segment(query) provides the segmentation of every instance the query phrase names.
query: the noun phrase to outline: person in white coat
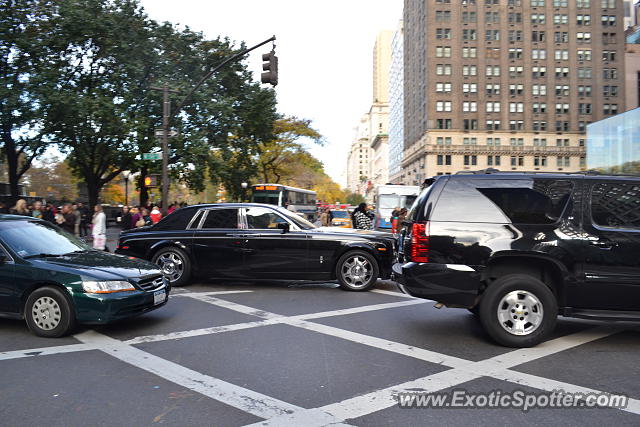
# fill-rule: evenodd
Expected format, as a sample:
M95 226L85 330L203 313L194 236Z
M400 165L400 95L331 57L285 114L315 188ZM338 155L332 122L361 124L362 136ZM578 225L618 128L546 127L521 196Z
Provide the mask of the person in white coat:
M103 211L102 206L98 204L94 207L95 212L93 216L92 222L92 226L93 248L100 250L105 250L106 246L106 216Z

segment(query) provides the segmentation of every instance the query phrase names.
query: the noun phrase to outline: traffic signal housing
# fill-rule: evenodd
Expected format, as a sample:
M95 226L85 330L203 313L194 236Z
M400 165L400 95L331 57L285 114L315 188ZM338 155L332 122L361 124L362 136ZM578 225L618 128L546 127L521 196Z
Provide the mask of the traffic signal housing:
M262 55L262 60L266 62L263 63L263 71L266 71L261 74L261 82L270 84L275 87L278 83L278 59L273 50L270 52Z
M151 176L146 176L144 179L144 183L145 187L157 187L158 185L158 177L155 175L149 175Z

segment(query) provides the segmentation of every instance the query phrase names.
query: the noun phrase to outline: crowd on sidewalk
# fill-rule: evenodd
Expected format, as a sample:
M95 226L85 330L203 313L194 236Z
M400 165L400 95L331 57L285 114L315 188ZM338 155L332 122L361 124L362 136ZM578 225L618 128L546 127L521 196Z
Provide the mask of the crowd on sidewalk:
M50 203L44 204L40 201L35 201L29 205L25 199L19 199L14 206L9 208L4 202L0 202L0 214L7 214L27 216L44 220L56 225L69 233L81 238L91 237L94 249L106 250L107 217L101 204L96 204L92 215L88 207L81 203L64 203L59 208ZM163 218L158 204L148 206L124 206L120 214L117 218L120 229L125 230L155 224ZM167 211L169 215L179 207L187 206L185 203L179 204L175 202L169 206Z

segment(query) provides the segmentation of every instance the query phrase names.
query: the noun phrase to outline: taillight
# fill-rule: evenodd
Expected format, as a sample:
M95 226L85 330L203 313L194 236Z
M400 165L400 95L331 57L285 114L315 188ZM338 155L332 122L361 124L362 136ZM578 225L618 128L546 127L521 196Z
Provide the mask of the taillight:
M411 251L411 261L423 263L429 262L429 222L417 222L412 224Z

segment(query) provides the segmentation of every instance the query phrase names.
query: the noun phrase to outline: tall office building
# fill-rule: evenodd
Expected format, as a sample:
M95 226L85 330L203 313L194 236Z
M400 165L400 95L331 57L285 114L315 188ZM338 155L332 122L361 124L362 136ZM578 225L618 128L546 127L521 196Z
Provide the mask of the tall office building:
M404 168L408 178L406 183L419 183L427 176L452 173L461 170L491 167L508 170L575 171L585 166L585 132L587 124L624 111L624 41L622 0L405 0L404 7Z
M371 170L370 180L373 186L388 183L388 161L389 157L388 150L389 78L389 72L391 60L391 41L394 33L389 30L383 30L378 33L373 51L373 92L372 103L368 113L370 124Z
M369 115L365 114L361 118L358 125L355 129L355 134L348 154L347 163L347 187L349 191L361 194L366 192L371 173L371 167L372 151L370 147L370 122Z
M388 139L389 151L389 181L395 183L402 183L403 179L402 160L403 149L404 101L403 78L404 74L403 53L403 25L401 20L393 37L391 47L391 63L389 73L389 135Z

